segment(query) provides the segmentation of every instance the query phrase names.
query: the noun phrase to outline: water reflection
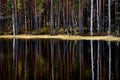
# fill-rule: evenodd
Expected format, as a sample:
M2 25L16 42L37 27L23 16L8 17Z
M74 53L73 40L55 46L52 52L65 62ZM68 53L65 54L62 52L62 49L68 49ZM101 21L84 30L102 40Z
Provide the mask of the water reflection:
M119 42L115 42L97 41L73 41L65 40L67 41L57 40L50 40L46 39L36 40L19 40L15 39L11 40L5 40L1 39L0 42L0 80L116 80L120 79L119 77L120 71L120 63L119 56L120 58L119 50L120 50L119 46Z

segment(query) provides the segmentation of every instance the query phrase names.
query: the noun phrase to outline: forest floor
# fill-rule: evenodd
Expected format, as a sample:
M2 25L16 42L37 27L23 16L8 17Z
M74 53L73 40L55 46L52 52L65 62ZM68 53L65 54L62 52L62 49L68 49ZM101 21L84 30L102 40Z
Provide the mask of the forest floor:
M12 35L0 35L0 39L15 39L13 38L20 39L55 39L68 40L96 40L109 41L116 41L120 42L120 37L110 36L86 36L72 35L28 35L23 34L19 35L14 35L16 36Z

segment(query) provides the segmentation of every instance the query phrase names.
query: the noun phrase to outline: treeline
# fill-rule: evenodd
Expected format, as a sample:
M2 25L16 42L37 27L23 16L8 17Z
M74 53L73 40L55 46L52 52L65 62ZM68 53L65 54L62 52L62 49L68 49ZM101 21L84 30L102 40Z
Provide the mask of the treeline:
M91 35L92 35L97 32L98 33L115 33L119 34L120 28L119 30L120 24L120 0L0 0L0 32L5 31L3 32L7 31L7 32L11 31L11 34L28 33L31 31L37 32L38 33L40 31L44 33L45 29L47 32L45 33L52 34L56 34L57 32L62 33L62 31L66 34L82 34L87 33L87 34L91 33Z

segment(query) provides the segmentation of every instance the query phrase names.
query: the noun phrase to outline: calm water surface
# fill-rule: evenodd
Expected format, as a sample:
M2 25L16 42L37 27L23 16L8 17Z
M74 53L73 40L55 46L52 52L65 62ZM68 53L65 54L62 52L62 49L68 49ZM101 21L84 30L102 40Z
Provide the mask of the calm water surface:
M7 40L3 39L0 39L0 80L120 80L119 73L120 75L120 43L118 42L95 41L73 41L65 40L67 41L60 40L56 40L50 39L52 40L47 39L33 40L23 40L11 39Z

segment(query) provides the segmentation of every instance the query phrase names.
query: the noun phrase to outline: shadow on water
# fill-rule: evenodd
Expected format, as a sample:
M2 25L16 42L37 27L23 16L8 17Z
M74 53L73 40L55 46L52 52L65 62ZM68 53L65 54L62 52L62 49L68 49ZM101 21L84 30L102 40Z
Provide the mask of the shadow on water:
M0 80L116 80L120 79L119 75L120 73L120 62L119 58L120 56L119 52L120 48L119 49L120 44L119 42L115 42L97 41L74 41L66 40L42 39L36 40L38 39L32 40L4 39L0 39Z

